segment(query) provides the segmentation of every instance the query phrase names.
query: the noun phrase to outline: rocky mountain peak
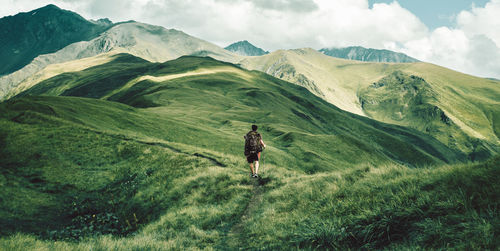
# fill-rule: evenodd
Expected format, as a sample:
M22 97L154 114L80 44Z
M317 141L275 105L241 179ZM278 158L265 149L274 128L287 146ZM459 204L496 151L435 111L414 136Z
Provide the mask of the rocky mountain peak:
M246 40L244 40L232 44L224 48L225 49L229 51L233 52L239 55L246 56L259 56L264 55L269 53L269 52L255 46Z

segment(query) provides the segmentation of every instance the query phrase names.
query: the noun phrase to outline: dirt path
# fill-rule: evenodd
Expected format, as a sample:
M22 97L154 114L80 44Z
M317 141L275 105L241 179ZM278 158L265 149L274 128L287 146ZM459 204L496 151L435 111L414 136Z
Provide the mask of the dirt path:
M231 228L227 235L224 249L231 250L241 250L245 248L242 248L249 245L245 244L250 240L245 239L244 227L247 223L253 216L256 211L262 203L262 198L263 188L260 181L261 180L253 179L253 189L252 196L247 205L243 213L236 224Z
M237 70L232 67L219 67L215 68L204 68L191 71L183 73L174 74L170 74L162 76L154 76L148 75L140 76L130 81L123 86L109 93L100 99L106 99L117 93L130 88L134 85L141 81L148 80L156 82L161 82L183 77L194 76L213 74L220 73L228 73L226 72L235 73L241 75L241 74L248 75L242 71Z

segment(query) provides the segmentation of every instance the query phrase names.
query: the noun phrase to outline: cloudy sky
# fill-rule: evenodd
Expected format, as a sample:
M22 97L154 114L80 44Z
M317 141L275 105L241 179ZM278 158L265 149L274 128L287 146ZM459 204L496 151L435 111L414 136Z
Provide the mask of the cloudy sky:
M500 78L500 0L307 0L117 0L1 0L0 16L12 15L32 10L50 3L76 12L89 19L108 17L114 22L132 20L174 28L224 47L235 41L246 40L266 50L287 49L309 47L316 49L357 45L373 48L386 49L402 52L421 60L441 65L463 72L479 76Z

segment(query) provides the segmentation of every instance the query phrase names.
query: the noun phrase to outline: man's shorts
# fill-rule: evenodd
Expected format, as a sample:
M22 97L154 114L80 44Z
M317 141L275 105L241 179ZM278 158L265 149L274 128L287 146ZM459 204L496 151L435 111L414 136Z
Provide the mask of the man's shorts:
M253 163L254 161L258 161L260 158L261 153L259 151L258 153L254 153L247 156L246 155L247 159L248 164L249 163Z

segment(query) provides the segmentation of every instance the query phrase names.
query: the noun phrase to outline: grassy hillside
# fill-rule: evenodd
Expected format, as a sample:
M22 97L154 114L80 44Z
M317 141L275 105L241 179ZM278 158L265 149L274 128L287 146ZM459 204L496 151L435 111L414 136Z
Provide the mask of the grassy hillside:
M10 89L8 93L4 96L2 100L6 100L30 88L40 82L66 72L70 72L81 71L90 67L106 63L112 60L112 56L116 54L124 52L120 50L114 50L107 53L100 54L96 56L62 63L55 64L51 64L27 78L22 81L14 88Z
M55 76L0 104L0 225L0 249L14 250L37 249L77 250L150 249L208 249L267 248L271 249L312 248L415 248L419 247L494 248L499 244L495 237L498 233L498 157L484 163L445 165L465 159L463 155L446 147L437 140L413 130L381 123L342 111L302 88L258 72L252 72L208 58L186 57L164 63L152 63L127 55L117 55L113 61L82 71ZM262 178L258 180L248 178L248 168L242 155L243 137L252 123L257 123L268 146L264 153Z
M390 126L344 112L311 94L303 88L287 83L257 72L249 72L229 64L216 61L208 58L186 57L160 64L148 62L124 53L111 62L79 72L62 74L40 83L17 96L36 95L56 95L87 97L111 100L141 108L146 108L149 113L181 119L193 125L205 124L207 130L214 128L227 131L231 134L247 131L248 123L256 122L266 125L264 129L273 138L283 142L276 149L312 160L307 164L313 173L317 169L335 169L336 165L352 162L352 154L356 152L368 154L361 161L377 162L386 159L417 165L456 161L462 158L461 154L448 149L435 140L411 130L395 126ZM301 149L304 142L309 142L312 151ZM239 149L231 151L239 154ZM236 142L241 141L238 135ZM228 148L223 152L231 152Z
M1 210L2 235L0 248L8 250L43 249L73 250L218 248L233 249L238 247L284 249L297 247L326 248L435 248L446 247L479 249L494 249L499 246L497 238L499 232L498 197L499 158L482 164L448 166L412 169L392 164L384 165L363 164L345 170L307 174L299 169L273 164L266 160L261 181L252 181L247 176L246 165L239 156L210 152L203 148L140 136L125 134L123 130L134 128L139 131L142 126L133 123L139 119L149 122L147 116L128 106L101 101L77 98L45 97L9 105L9 111L1 120L2 151ZM95 126L84 125L77 119L71 120L62 108L61 103L73 108L84 106L90 108L89 114L95 114L99 121L88 120ZM100 124L107 124L117 118L129 118L119 123L108 125L112 132L101 132L95 129ZM167 119L162 124L176 123ZM33 112L25 112L29 106Z
M245 59L240 63L244 68L259 70L305 87L318 96L344 110L369 117L384 122L413 128L430 135L450 147L468 153L470 159L478 158L477 152L490 152L484 156L499 153L500 139L498 134L500 89L500 82L471 76L427 63L408 63L404 64L384 63L370 63L332 58L311 49L298 49L300 50L277 51L265 56ZM413 78L419 78L424 85L412 95L427 96L417 102L408 102L400 100L408 93ZM422 111L422 106L435 110L439 116L429 116L426 110ZM446 119L438 121L441 113ZM387 80L391 83L381 83Z

